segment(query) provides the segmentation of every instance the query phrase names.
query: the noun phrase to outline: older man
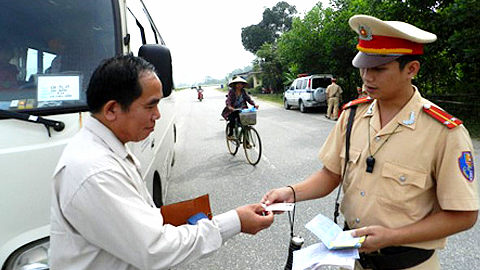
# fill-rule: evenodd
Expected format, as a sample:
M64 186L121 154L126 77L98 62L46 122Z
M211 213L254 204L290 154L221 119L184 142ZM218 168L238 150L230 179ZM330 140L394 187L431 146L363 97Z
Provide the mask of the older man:
M205 219L198 221L197 225L184 225L176 227L163 224L163 217L153 201L138 170L139 166L138 161L125 144L131 141L142 141L154 130L156 120L160 118L158 104L162 97L162 85L152 65L140 58L129 56L119 56L106 61L97 68L92 76L87 92L87 101L92 117L87 119L83 128L69 143L65 149L54 173L51 225L51 269L117 269L164 269L183 263L189 262L216 250L227 240L241 231L252 234L270 226L273 221L273 214L265 212L260 204L243 206L215 217L211 220Z

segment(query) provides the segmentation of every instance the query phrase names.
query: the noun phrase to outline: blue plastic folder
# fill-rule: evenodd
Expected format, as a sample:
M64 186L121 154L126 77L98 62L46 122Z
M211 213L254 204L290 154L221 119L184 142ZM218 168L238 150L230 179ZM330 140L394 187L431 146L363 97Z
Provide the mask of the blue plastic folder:
M206 218L208 219L207 215L202 212L201 212L199 213L198 213L194 215L189 218L188 217L187 224L193 225L195 225L197 224L199 220Z

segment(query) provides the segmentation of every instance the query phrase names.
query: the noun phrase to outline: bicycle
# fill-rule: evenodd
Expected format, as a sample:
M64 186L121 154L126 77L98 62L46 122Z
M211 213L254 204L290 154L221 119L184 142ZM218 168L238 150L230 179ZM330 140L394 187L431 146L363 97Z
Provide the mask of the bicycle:
M256 110L245 110L237 109L234 111L239 111L240 121L240 126L236 122L233 131L233 138L229 138L228 134L229 130L228 125L226 127L226 136L227 146L230 153L235 156L241 144L243 146L247 160L250 164L255 165L260 161L262 150L261 140L259 135L255 128L251 126L256 124Z

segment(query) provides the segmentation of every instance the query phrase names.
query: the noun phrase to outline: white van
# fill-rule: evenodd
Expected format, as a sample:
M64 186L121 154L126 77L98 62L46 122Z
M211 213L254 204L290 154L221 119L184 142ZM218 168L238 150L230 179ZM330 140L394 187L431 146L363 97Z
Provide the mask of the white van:
M315 74L313 75L299 75L299 78L295 79L291 85L284 93L283 101L284 103L284 108L288 110L293 106L298 107L302 113L306 112L308 108L321 107L326 107L327 103L325 89L326 91L327 86L331 84L331 80L333 76L329 74Z
M155 131L145 141L129 145L142 163L142 173L157 206L161 205L164 199L167 178L174 159L175 125L175 96L171 94L172 82L170 54L163 41L142 0L1 0L0 19L0 214L0 266L2 270L48 269L51 192L51 178L61 152L71 137L79 131L86 117L90 117L87 111L85 91L92 73L102 60L118 54L132 53L143 57L156 66L164 86L164 98L159 105L162 118L158 120Z

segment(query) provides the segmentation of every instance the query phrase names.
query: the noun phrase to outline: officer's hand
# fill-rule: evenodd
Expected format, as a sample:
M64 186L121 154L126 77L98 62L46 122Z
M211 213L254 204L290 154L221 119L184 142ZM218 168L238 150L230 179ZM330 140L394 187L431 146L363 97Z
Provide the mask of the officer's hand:
M251 234L255 234L260 231L267 228L272 224L274 220L273 213L269 212L266 212L264 208L259 204L248 205L242 206L237 208L236 211L240 219L241 225L241 232Z
M259 108L259 105L254 105L254 108L257 109Z
M391 245L391 236L393 235L392 230L381 226L370 226L357 229L352 232L352 237L357 237L366 236L365 240L358 252L364 252L369 253Z
M269 205L273 203L294 202L294 197L292 189L289 187L283 187L281 188L273 189L266 193L263 197L260 202L264 204Z

